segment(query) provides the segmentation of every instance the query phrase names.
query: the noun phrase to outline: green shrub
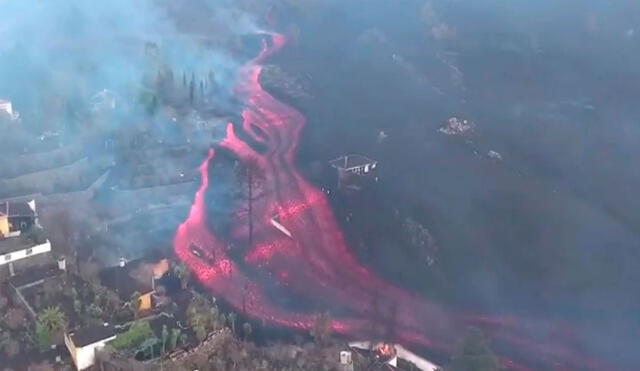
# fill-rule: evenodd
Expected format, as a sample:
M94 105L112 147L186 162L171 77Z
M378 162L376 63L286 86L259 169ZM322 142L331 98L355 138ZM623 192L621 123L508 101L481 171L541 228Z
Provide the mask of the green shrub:
M114 340L109 343L110 346L119 351L136 348L146 340L154 336L154 334L148 322L144 321L139 321L132 324L130 328L125 332L118 335Z

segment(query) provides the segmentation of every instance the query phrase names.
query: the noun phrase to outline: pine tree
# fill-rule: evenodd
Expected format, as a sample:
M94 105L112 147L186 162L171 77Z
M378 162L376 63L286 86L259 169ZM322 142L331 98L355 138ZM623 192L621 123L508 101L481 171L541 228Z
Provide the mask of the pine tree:
M191 80L189 84L189 96L190 104L193 105L194 101L194 96L195 90L194 92L195 86L195 74L192 74L192 76Z

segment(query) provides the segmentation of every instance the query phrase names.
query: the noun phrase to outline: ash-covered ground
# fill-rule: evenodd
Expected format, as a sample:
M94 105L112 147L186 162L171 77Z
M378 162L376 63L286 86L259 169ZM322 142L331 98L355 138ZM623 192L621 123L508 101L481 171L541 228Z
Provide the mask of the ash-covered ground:
M604 10L596 2L536 5L507 5L496 2L405 2L392 8L389 4L356 1L348 6L317 6L313 17L282 15L283 28L298 41L271 60L276 75L284 73L290 76L289 84L269 83L269 76L262 76L268 90L299 107L308 119L300 148L299 165L314 182L326 188L335 187L335 175L326 162L341 155L359 153L379 160L379 181L356 195L333 194L331 198L340 222L361 258L390 280L466 310L571 323L587 351L606 357L627 368L639 361L630 345L640 325L636 315L640 300L636 292L640 215L634 191L640 180L633 158L637 157L638 112L631 97L637 95L638 51L634 26L639 11L621 5ZM460 135L447 135L440 130L452 116L472 122L472 129ZM418 223L428 231L428 243L412 243L412 223ZM430 266L428 255L436 261Z

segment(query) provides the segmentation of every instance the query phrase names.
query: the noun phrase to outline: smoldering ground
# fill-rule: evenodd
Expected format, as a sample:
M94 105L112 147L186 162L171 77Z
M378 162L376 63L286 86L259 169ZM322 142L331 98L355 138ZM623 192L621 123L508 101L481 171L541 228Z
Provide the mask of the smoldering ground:
M361 1L328 3L328 11L311 20L301 21L298 54L282 54L275 62L314 76L317 106L305 107L309 118L300 161L321 161L356 150L380 159L382 171L379 198L392 216L395 207L410 211L432 230L440 247L446 299L472 310L493 313L513 312L538 318L567 320L576 324L581 342L593 354L609 358L625 366L638 364L634 345L638 303L637 290L638 202L633 193L640 183L634 160L637 156L638 113L633 97L637 96L638 54L636 38L637 10L631 2L570 2L431 1L436 14L427 15L426 26L419 17L424 1ZM0 93L15 100L17 109L37 118L43 103L72 89L71 95L89 96L98 89L111 88L128 97L139 82L145 66L139 46L150 40L182 69L197 69L198 61L208 58L195 41L192 55L188 35L168 39L188 41L172 50L161 35L178 35L177 25L158 8L121 1L100 4L67 2L70 6L4 1L6 18L15 18L2 25L3 43L0 65ZM463 145L437 137L437 125L453 115L465 115L477 121L482 143L504 155L506 167L496 167L470 154ZM446 86L450 68L438 61L435 52L458 56L450 60L462 72L467 93ZM387 44L364 47L357 41L365 31L378 28ZM377 265L388 277L402 277L407 266ZM72 24L87 11L97 27L89 31ZM232 70L237 66L232 59L220 54L213 59ZM421 85L445 84L445 96ZM384 145L378 145L375 138L381 129L389 136ZM93 36L70 44L80 29ZM410 286L420 286L420 267L411 282L400 282ZM427 68L436 65L447 73L439 74ZM52 66L61 66L59 74L52 73ZM83 55L74 45L83 45ZM108 38L109 31L121 36ZM368 216L381 214L376 208Z
M604 357L628 370L638 363L633 337L639 326L635 313L640 302L634 286L637 279L639 202L634 194L640 179L635 161L639 111L635 103L640 57L636 35L638 8L633 2L431 1L431 11L423 1L334 3L299 25L297 46L274 58L285 70L312 75L314 100L300 105L309 119L301 146L300 165L353 152L366 154L380 161L380 182L374 194L363 198L356 213L340 199L333 206L344 216L354 212L348 224L343 218L343 228L380 232L368 239L355 231L352 246L359 246L357 236L375 248L372 261L387 277L463 307L491 313L519 313L529 317L572 321L582 345L592 354ZM386 226L399 220L395 211L416 217L429 228L440 248L438 280L424 278L425 266L418 261L412 269L387 262L405 248ZM437 129L452 115L476 121L475 137L454 139L440 135ZM494 148L505 158L499 165L486 160L486 153ZM460 78L439 57L454 65L463 74ZM322 174L315 181L330 186ZM388 137L379 144L380 130Z

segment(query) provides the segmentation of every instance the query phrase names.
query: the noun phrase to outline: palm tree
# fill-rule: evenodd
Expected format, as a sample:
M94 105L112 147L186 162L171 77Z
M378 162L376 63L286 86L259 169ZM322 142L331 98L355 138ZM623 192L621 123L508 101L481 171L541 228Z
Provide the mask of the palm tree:
M41 351L45 351L49 345L56 341L54 340L54 336L58 334L59 336L59 331L65 327L66 319L64 314L57 305L56 307L49 307L43 310L38 316L35 333L37 344Z
M59 330L63 329L65 325L66 321L65 314L61 310L59 306L49 307L43 310L38 316L38 322L47 330L52 333Z

